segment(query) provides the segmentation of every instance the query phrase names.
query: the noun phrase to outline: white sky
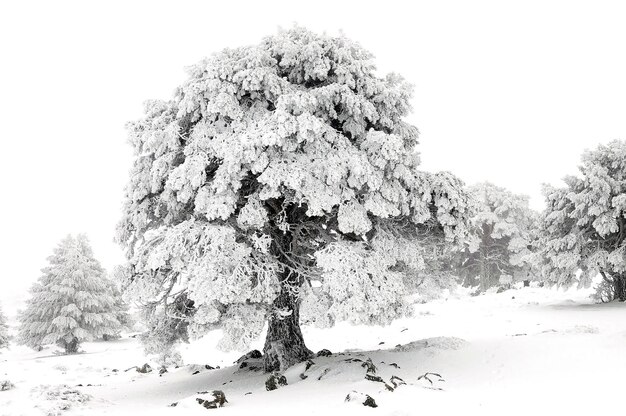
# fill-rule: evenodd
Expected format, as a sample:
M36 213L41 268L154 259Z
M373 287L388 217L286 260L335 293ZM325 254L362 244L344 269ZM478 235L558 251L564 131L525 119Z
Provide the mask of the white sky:
M626 139L626 3L593 1L454 2L340 1L283 2L189 1L40 1L1 1L0 6L0 176L1 180L0 227L0 300L9 302L23 296L58 241L68 233L87 232L98 257L108 269L123 259L120 249L113 242L114 228L120 216L122 195L131 161L131 149L126 143L125 122L141 116L142 102L150 98L169 98L176 86L185 80L185 67L222 48L256 43L264 36L296 22L311 29L336 34L341 30L375 54L380 72L397 71L416 85L412 121L421 130L423 168L430 170L450 170L469 183L486 180L530 196L533 208L542 208L541 182L557 184L565 174L575 173L581 151L616 138Z

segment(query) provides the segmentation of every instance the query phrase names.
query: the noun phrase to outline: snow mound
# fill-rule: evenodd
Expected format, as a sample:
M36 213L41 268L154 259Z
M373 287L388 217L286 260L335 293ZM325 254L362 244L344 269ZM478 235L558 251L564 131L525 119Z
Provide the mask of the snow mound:
M406 352L422 350L427 350L431 352L435 352L441 350L456 350L462 348L469 343L463 339L455 337L432 337L434 338L429 338L411 342L403 345L396 346L395 351L402 352Z
M36 407L40 408L46 416L59 416L65 411L70 410L75 404L81 404L90 400L91 396L83 393L76 389L64 384L57 385L41 385L33 388L31 392L33 399L37 401Z
M565 331L568 333L573 334L599 334L599 328L593 325L576 325L571 328Z

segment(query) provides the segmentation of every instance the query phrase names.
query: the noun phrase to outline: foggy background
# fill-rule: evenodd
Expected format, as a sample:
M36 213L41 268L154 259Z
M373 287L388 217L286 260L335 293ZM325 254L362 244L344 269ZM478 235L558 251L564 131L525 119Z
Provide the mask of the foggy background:
M565 174L575 174L581 152L602 142L626 137L626 56L624 52L626 7L617 2L563 2L525 1L514 5L507 2L366 2L321 1L302 3L285 1L215 2L178 0L174 2L146 1L68 2L1 2L0 7L0 124L2 143L0 149L0 258L2 262L0 301L6 304L4 313L15 314L8 306L23 298L59 240L69 233L87 232L98 258L108 270L125 259L113 239L132 156L123 124L142 116L142 101L152 98L168 99L186 78L185 67L220 49L257 43L264 37L296 23L312 30L337 35L341 31L374 53L381 76L393 70L415 84L414 112L408 119L420 129L423 170L450 170L468 183L488 180L514 192L529 194L532 208L542 210L541 182L558 185Z

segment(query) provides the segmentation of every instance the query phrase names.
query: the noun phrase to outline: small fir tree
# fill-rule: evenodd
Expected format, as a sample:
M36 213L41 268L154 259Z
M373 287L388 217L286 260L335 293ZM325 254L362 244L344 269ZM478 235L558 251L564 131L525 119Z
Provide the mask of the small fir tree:
M110 295L114 300L112 311L120 325L115 328L116 332L109 334L108 333L103 335L103 340L107 341L113 339L120 338L120 331L129 329L134 325L134 321L129 312L129 305L123 298L122 294L117 284L114 280L114 278L110 278L105 281Z
M3 311L1 305L0 306L0 349L8 347L9 340L8 327L5 315L4 316Z
M76 353L81 342L100 338L107 334L117 334L120 326L114 312L115 301L108 288L105 271L94 257L87 239L83 234L75 238L69 236L62 240L49 259L49 265L42 270L43 274L31 289L31 297L27 302L26 308L19 316L20 324L18 341L35 349L47 344L56 344L64 348L66 353Z

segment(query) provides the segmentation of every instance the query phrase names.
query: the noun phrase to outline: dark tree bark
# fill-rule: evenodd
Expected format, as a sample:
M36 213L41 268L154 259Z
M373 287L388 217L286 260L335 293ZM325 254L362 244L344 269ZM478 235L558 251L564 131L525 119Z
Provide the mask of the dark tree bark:
M290 310L291 314L285 317L281 317L276 315L270 317L268 321L268 329L264 349L264 368L266 372L279 371L283 371L289 367L313 357L313 353L305 345L299 322L299 303L293 294L289 293L289 289L283 288L283 290L274 302L274 308L280 310Z
M272 222L275 231L272 241L272 252L280 263L284 265L284 269L279 277L281 282L281 291L278 297L273 302L272 312L287 312L286 317L276 313L271 313L268 322L268 330L263 351L264 369L269 372L276 371L283 371L289 367L311 358L313 354L305 345L299 322L299 313L300 301L298 297L298 290L306 280L295 269L297 261L293 257L302 257L305 249L301 246L291 230L282 230L277 224ZM306 206L291 205L284 206L284 200L268 201L269 211L272 217L284 211L288 224L301 224L306 217Z
M613 278L614 300L626 301L626 275L615 275Z
M63 346L66 354L73 354L78 352L78 344L79 346L78 339L74 338L69 342L63 341Z

